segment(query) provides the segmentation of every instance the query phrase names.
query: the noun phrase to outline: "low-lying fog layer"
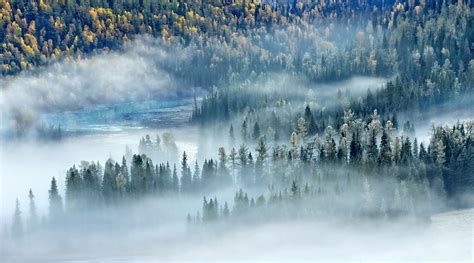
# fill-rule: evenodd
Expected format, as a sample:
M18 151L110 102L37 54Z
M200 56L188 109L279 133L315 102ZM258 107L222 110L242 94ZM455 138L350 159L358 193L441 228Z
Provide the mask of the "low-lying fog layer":
M455 100L451 99L439 105L436 105L416 115L409 112L403 112L400 116L400 124L407 120L414 124L415 128L415 135L419 141L423 141L427 142L432 131L433 125L446 125L450 126L467 121L472 120L474 115L474 108L472 104L474 100L474 93L472 94L467 94L461 98Z
M28 189L32 189L36 197L35 199L40 211L40 216L47 211L48 199L48 190L50 186L50 181L53 176L57 179L60 192L64 196L64 186L66 170L74 164L78 165L82 160L91 161L99 161L103 165L109 157L117 161L121 161L127 145L136 153L139 139L146 134L156 135L165 132L171 132L175 137L179 152L186 151L191 159L195 159L197 150L196 141L196 128L184 127L177 129L150 129L126 130L116 133L102 133L66 138L60 141L40 142L30 140L24 141L2 142L0 149L0 175L1 185L0 189L1 197L0 222L10 222L14 207L16 197L21 201L23 211L27 211Z
M60 195L64 197L66 169L83 160L105 162L108 157L120 161L127 145L136 153L139 139L146 134L155 135L170 131L174 136L180 153L187 151L189 164L194 164L194 160L215 157L217 147L226 146L228 129L225 125L210 131L199 131L197 127L183 126L176 128L155 128L157 123L184 123L183 111L189 112L189 108L176 110L169 114L161 114L134 104L124 111L123 104L133 101L149 101L153 104L159 99L175 97L191 91L191 87L182 86L156 64L156 60L166 60L175 54L167 54L147 41L138 40L122 53L110 53L76 61L65 61L34 73L26 73L0 80L1 90L0 108L2 112L1 131L21 128L39 120L49 124L62 124L64 131L84 134L80 136L66 136L60 141L41 142L28 138L8 142L0 140L0 220L7 228L12 218L16 197L20 201L23 221L28 219L28 189L33 189L40 217L47 215L49 182L53 176L57 179ZM284 222L231 227L217 224L216 229L197 230L185 224L187 212L194 213L202 207L202 196L182 197L173 199L147 199L135 204L118 208L117 220L101 229L99 223L79 223L65 233L39 231L17 244L0 233L0 241L5 243L0 249L0 259L49 261L82 259L100 262L123 260L135 261L156 259L165 260L349 260L353 261L380 260L436 260L447 261L472 259L473 209L433 216L431 222L398 221L394 222L326 220ZM381 78L357 77L345 81L326 84L309 84L304 81L298 82L284 74L272 74L260 80L256 92L279 93L284 97L298 98L301 103L313 99L323 107L334 105L339 91L345 96L363 96L369 87L373 92L388 80ZM215 194L220 200L231 202L236 189L223 189ZM456 118L472 117L472 111L467 111L447 107L447 114L455 114ZM181 54L175 59L184 59L186 54ZM179 103L173 106L183 107Z
M300 76L296 76L284 72L270 73L263 76L259 76L255 82L251 84L251 91L256 94L276 94L286 99L298 101L302 103L309 100L316 101L322 105L319 106L326 107L341 103L339 102L338 93L343 97L348 97L355 98L366 95L368 91L374 92L383 87L389 79L380 77L356 76L346 79L325 83L324 82L318 83L311 82Z
M469 262L472 258L472 243L474 210L464 210L432 216L432 223L424 223L408 221L387 222L373 221L301 221L284 222L246 226L235 226L229 225L225 227L209 225L208 231L196 231L192 228L186 228L184 220L175 219L176 211L184 211L183 204L189 204L188 199L169 203L165 200L149 200L138 207L128 209L134 216L137 225L130 227L118 224L109 226L106 230L102 229L84 228L80 224L68 233L42 234L22 242L24 246L8 244L9 251L3 251L5 259L45 261L84 260L91 262L138 261L155 260L165 261L198 260L233 260L298 261L302 260L321 261L348 261L352 262L369 261L412 261ZM179 205L176 210L172 205Z
M110 52L87 58L75 60L66 60L38 70L34 72L27 72L11 77L0 78L0 109L2 113L1 132L9 129L20 130L34 124L42 113L81 109L88 106L135 101L143 101L161 98L171 98L186 94L190 94L193 89L185 85L161 68L159 63L164 63L170 59L174 61L185 59L186 53L173 54L166 52L157 45L157 41L150 38L140 38L125 48L124 52Z

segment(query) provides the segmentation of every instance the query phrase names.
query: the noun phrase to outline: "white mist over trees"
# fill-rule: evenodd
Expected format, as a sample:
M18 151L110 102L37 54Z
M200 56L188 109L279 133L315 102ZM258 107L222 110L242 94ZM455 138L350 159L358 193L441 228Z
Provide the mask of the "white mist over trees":
M2 222L0 258L7 261L90 260L108 261L165 260L381 260L465 260L472 256L469 232L474 203L474 154L472 109L474 62L472 57L473 11L469 1L380 2L306 1L82 1L69 3L1 1L2 48L1 111L1 171L6 187L2 187Z

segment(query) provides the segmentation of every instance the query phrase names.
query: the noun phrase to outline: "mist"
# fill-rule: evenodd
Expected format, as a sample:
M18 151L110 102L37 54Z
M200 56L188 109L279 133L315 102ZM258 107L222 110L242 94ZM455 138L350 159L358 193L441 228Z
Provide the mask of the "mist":
M426 3L350 3L334 1L296 1L286 4L281 1L201 1L157 3L152 5L147 1L68 4L68 8L48 1L37 4L0 3L4 33L0 88L0 262L87 261L95 262L176 261L420 261L473 261L474 185L473 63L469 47L471 9L462 0L449 7ZM48 14L35 22L29 18Z
M7 243L2 247L2 257L8 261L65 261L84 260L95 262L136 261L159 259L165 261L197 260L202 261L217 260L221 261L238 260L248 261L252 260L291 261L309 260L324 261L385 261L389 258L396 261L415 261L468 262L472 256L472 230L471 225L474 215L474 211L467 210L437 215L429 225L406 220L387 221L371 220L343 220L336 218L317 221L304 219L243 225L237 224L210 225L203 228L187 225L180 213L199 205L200 199L181 198L178 202L176 199L150 198L118 208L110 208L90 217L95 219L96 224L73 223L68 227L63 223L55 226L55 230L40 231L22 241L22 245ZM105 219L104 224L96 223Z
M75 111L96 106L156 100L169 100L181 97L190 97L192 93L198 91L176 77L161 66L167 63L187 60L187 52L166 49L158 40L144 36L125 45L121 51L104 51L97 55L77 59L68 59L55 63L50 66L10 77L0 79L1 95L0 105L2 114L2 133L11 133L27 131L30 127L38 124L43 114L70 111Z
M43 216L47 215L48 201L48 191L51 177L57 178L60 193L64 194L66 169L74 164L78 165L81 160L90 161L98 161L103 164L110 158L119 161L124 156L127 145L134 154L138 152L138 140L146 134L162 134L166 132L172 132L177 138L176 143L180 152L186 151L194 161L197 151L197 139L194 128L171 129L167 128L149 128L147 129L128 129L118 132L93 134L66 138L58 142L43 142L32 139L2 143L0 154L1 187L0 188L1 204L0 218L3 223L11 222L11 214L14 209L16 197L23 205L25 210L28 203L28 192L30 188L34 191L39 214ZM21 160L27 163L27 165L10 165L19 161L17 156L21 156Z

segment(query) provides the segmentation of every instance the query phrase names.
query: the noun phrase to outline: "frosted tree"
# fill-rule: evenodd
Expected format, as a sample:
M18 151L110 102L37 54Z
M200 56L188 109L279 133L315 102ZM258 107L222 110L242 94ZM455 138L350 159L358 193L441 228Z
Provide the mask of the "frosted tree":
M298 143L298 137L296 133L297 132L292 132L290 136L290 142L292 147L295 148L297 147Z
M341 125L340 132L340 136L337 156L338 154L338 159L344 163L347 163L348 161L348 156L349 142L347 137L349 129L349 127L346 122L345 124Z
M324 149L324 157L328 160L332 161L336 159L336 152L337 154L336 144L334 140L334 131L332 127L333 126L327 126L325 133L325 139L323 147Z
M115 179L116 188L119 195L119 196L123 196L126 190L126 181L125 177L122 172L119 172L116 178Z
M443 142L442 140L437 140L436 145L436 165L437 163L438 167L442 167L446 161L445 157L446 157L445 151L446 147Z
M298 120L297 127L298 125L298 134L302 140L303 141L305 141L307 134L308 134L306 122L304 118L302 117L301 116Z
M238 156L237 152L233 146L229 154L229 158L231 169L231 174L233 182L236 182L236 176L235 172L237 167Z

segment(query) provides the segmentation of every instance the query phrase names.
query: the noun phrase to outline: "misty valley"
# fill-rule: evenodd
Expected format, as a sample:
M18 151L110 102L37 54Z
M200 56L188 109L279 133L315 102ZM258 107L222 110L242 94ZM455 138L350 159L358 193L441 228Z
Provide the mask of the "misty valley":
M266 261L361 262L416 261L471 262L473 258L474 194L474 25L474 10L470 0L386 1L257 1L160 1L30 1L0 0L0 56L2 63L0 82L0 226L0 262L90 261L95 262L188 261Z

